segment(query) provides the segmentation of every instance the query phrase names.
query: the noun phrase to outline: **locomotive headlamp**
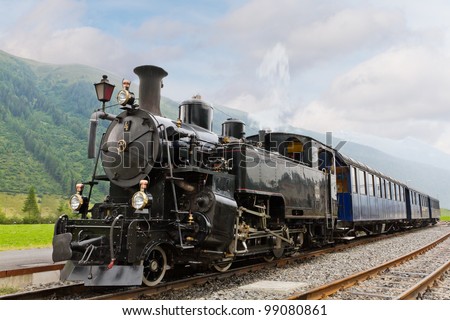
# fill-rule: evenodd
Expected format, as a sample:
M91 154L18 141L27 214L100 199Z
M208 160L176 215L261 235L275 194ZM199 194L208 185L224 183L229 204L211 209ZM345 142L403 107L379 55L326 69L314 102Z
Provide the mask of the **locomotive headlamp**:
M82 196L82 193L84 189L84 184L80 183L76 185L76 188L77 194L75 194L70 197L69 204L71 209L75 211L76 211L80 210L84 203L84 200Z
M143 208L147 207L152 200L152 196L151 195L146 193L145 191L148 185L148 181L146 180L141 180L140 183L140 191L135 193L132 198L132 207L138 210L145 209Z
M134 209L140 210L144 208L148 205L149 199L146 193L145 192L139 191L134 194L132 198L132 205Z
M125 106L128 104L131 105L133 105L135 98L133 93L128 91L129 90L120 90L117 96L117 101L120 105Z
M73 194L75 195L72 195L69 201L71 209L75 211L78 211L81 207L83 204L83 200L82 196L78 194Z

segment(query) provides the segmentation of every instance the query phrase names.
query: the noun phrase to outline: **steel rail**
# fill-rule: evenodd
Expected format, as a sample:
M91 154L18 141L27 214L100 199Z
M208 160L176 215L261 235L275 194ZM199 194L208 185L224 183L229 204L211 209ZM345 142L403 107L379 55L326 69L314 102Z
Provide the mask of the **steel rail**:
M423 279L415 285L396 297L395 300L410 300L421 299L424 292L428 290L438 279L442 277L444 273L450 269L450 260L444 264L429 275Z
M181 279L169 281L158 285L154 287L142 287L127 289L116 287L117 290L122 292L112 292L114 287L103 288L99 286L97 294L93 296L92 292L96 291L97 287L86 287L82 284L78 284L37 290L33 292L22 292L0 296L0 300L13 300L56 299L70 297L71 293L82 299L132 299L144 295L150 296L172 290L186 288L194 284L201 284L213 279L220 279L240 273L240 274L270 267L279 267L333 252L342 251L354 247L385 239L402 235L404 233L395 233L393 234L384 234L356 239L350 242L319 249L312 249L298 253L292 256L244 267L235 267L228 272L211 274L198 276L193 276L188 279ZM0 271L0 278L46 271L63 269L64 263L50 265L42 266L11 270ZM91 297L83 298L86 291ZM235 263L237 266L240 262Z
M374 237L359 239L353 242L345 244L341 244L331 247L311 250L299 253L294 256L282 258L269 262L265 262L232 268L222 273L216 273L191 277L160 284L154 287L141 287L125 291L96 296L88 299L91 300L120 300L135 299L144 296L148 297L166 292L172 290L179 290L188 288L195 285L200 285L215 279L223 279L251 272L273 267L280 267L322 255L335 252L341 251L358 246L396 236L401 235L397 233L398 234L378 235Z
M349 276L323 285L285 298L285 300L320 300L335 293L340 290L346 289L355 285L360 282L364 281L373 276L378 274L387 269L401 264L431 249L448 238L450 237L450 232L435 241L419 249L407 254L367 270L359 272Z

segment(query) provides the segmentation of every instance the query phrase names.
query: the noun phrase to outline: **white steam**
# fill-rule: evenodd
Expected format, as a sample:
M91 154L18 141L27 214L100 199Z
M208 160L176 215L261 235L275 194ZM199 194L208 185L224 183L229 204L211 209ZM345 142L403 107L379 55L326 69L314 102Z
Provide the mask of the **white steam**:
M262 94L257 97L249 93L245 93L230 102L230 106L236 107L240 109L248 112L249 116L254 122L252 125L261 129L270 129L274 130L285 126L289 122L292 111L289 96L290 80L289 63L289 59L286 48L278 42L274 47L267 51L261 63L256 71L257 79L257 83L260 87L258 91Z

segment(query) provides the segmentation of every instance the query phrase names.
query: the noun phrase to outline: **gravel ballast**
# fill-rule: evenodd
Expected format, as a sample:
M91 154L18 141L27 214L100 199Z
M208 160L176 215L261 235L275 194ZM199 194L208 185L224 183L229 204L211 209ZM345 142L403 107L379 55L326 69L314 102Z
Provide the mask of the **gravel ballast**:
M166 292L159 295L147 297L147 299L170 300L212 300L216 299L225 300L264 300L283 299L299 290L304 291L312 288L373 267L411 252L426 245L450 232L450 224L439 224L434 226L416 230L395 237L356 247L343 251L324 255L294 264L270 270L263 270L240 276L236 276L229 279L214 280L202 285L176 291ZM256 290L243 287L261 281L298 282L300 286L292 290Z

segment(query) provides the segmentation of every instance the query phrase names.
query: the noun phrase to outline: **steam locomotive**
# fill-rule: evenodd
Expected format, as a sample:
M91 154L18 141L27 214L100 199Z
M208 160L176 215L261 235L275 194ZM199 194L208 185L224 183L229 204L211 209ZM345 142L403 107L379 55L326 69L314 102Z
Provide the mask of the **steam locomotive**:
M293 254L304 248L324 245L363 234L380 233L437 223L440 213L438 200L410 188L404 184L343 155L331 147L312 138L296 134L260 131L257 135L245 137L245 124L236 118L223 122L221 135L212 132L213 107L198 97L182 102L179 108L179 119L173 120L163 117L160 110L160 96L162 80L168 73L157 66L139 66L133 70L139 77L139 106L128 87L124 87L117 96L123 111L118 115L107 114L104 110L96 111L91 118L88 158L95 158L95 170L92 181L76 186L77 193L70 198L70 206L80 217L71 219L65 214L56 221L53 242L53 261L67 261L61 275L62 280L83 280L85 285L103 286L158 285L168 270L185 265L202 265L224 272L237 260L255 258L270 260ZM109 193L102 202L90 204L92 188L101 180L109 181ZM95 134L99 119L111 121L96 152ZM89 196L82 195L86 183L90 188ZM99 162L104 171L97 172Z

